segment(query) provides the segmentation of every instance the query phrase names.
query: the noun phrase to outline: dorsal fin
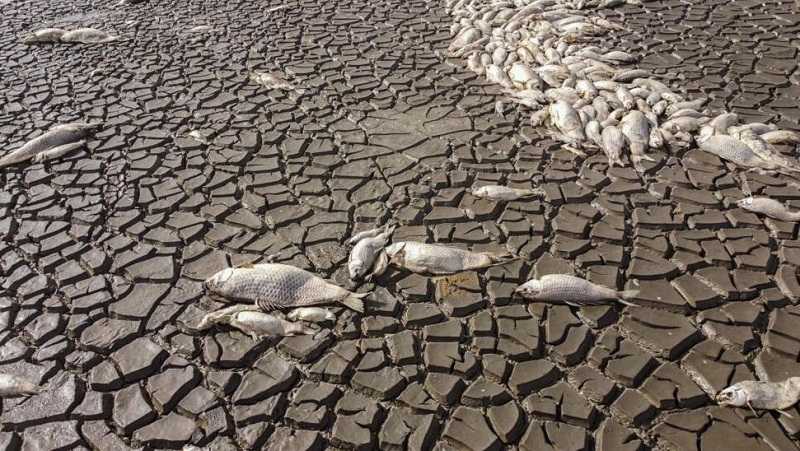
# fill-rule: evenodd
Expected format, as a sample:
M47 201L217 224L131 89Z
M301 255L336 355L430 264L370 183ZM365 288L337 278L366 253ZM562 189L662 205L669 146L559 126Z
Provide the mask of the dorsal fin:
M245 262L247 263L242 263L240 264L235 266L234 268L238 269L243 268L241 269L253 268L254 266L254 262Z

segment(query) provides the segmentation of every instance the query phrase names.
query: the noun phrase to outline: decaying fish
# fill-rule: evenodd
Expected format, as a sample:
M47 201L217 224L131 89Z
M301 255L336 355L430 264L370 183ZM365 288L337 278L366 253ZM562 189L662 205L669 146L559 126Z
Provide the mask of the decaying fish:
M800 210L793 211L781 202L767 197L748 197L737 201L737 205L742 208L753 212L763 214L771 218L783 221L792 222L796 222L800 221Z
M220 271L204 282L204 287L210 295L225 300L254 303L264 311L332 303L340 303L358 312L363 312L363 299L369 293L354 293L333 284L305 270L287 265L275 263L267 263L229 268Z
M753 152L749 146L743 142L730 136L724 135L715 135L711 136L701 136L697 138L697 142L700 149L709 152L743 167L769 169L776 169L777 165L763 159Z
M72 143L61 145L37 154L31 159L35 163L56 159L64 156L77 150L85 146L87 141L83 140Z
M773 130L760 135L761 139L770 144L800 144L800 134L794 131L786 130Z
M486 252L474 252L450 246L409 241L404 241L391 244L385 250L389 263L416 273L436 275L452 274L463 271L477 270L510 261L514 258L507 252L500 253Z
M104 31L91 28L80 28L82 29L71 30L64 33L60 36L60 41L65 42L89 44L95 44L112 42L118 40L119 38Z
M290 336L315 334L315 330L303 324L290 322L271 314L260 311L253 305L236 305L207 314L201 321L198 330L204 329L217 324L227 324L244 332L255 340L265 336Z
M4 373L0 373L0 398L7 398L32 395L39 394L43 388L35 384L24 378L10 374Z
M32 159L42 153L53 150L55 148L80 141L101 125L98 123L69 123L55 126L42 135L29 141L21 147L0 158L0 168L26 161Z
M327 309L316 307L305 307L301 308L298 308L291 311L287 314L287 319L291 321L322 322L335 321L337 316L334 313Z
M498 185L487 185L476 188L473 188L469 191L474 197L496 201L512 201L524 198L544 196L544 191L539 188L528 189L518 188L514 188Z
M67 31L59 28L46 28L31 32L23 37L22 41L24 44L51 43L59 42L61 38Z
M579 277L565 274L550 274L537 279L530 280L519 286L515 291L525 298L533 300L555 302L561 302L571 305L595 304L604 301L617 301L629 305L635 305L626 300L634 298L638 295L638 290L631 290L619 291L595 284Z
M295 87L282 76L278 74L259 71L252 71L249 76L250 80L269 89L286 90L293 90Z
M791 377L781 382L750 381L741 381L726 388L716 395L716 399L719 405L741 407L747 406L753 409L778 410L788 409L797 403L800 398L800 377Z
M382 250L387 244L391 235L395 228L392 226L387 226L383 231L374 236L365 237L356 241L354 246L349 255L348 264L349 275L352 280L356 280L365 276L373 267L377 258L382 254Z

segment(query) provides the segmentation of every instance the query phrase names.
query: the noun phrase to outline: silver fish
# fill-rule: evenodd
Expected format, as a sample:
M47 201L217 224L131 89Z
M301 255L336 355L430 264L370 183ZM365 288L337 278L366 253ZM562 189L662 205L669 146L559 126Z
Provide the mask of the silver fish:
M774 131L770 131L760 135L761 139L770 144L800 144L800 134L794 131L786 130L776 130Z
M392 243L386 250L390 263L394 265L416 273L436 275L443 275L486 268L497 264L501 264L511 260L511 256L507 253L473 252L449 246L408 241Z
M24 44L47 43L52 43L59 42L61 38L67 31L59 28L44 28L24 35L22 41Z
M629 110L633 109L636 104L633 96L626 88L622 86L617 86L616 93L617 97L624 107L625 109Z
M592 140L593 143L599 147L603 147L603 143L602 132L600 124L597 120L592 120L587 123L585 129L585 133L588 138Z
M731 127L739 123L739 116L735 113L724 113L717 116L708 124L713 128L714 134L728 134L727 130Z
M77 142L88 136L91 132L99 127L100 123L70 123L53 127L47 132L40 136L29 141L21 147L0 159L0 168L26 161L32 159L37 155L63 145Z
M744 167L768 169L777 169L776 165L763 159L753 152L751 148L745 143L733 137L724 135L714 135L706 137L698 137L697 142L700 149L716 155L723 159L727 160Z
M564 274L550 274L537 279L530 280L516 288L515 292L528 299L541 301L562 302L571 305L593 304L603 301L617 301L631 305L627 300L634 298L638 295L638 290L631 290L619 291L596 284L575 276Z
M742 381L724 389L715 397L719 405L741 407L747 406L753 409L780 410L787 409L795 405L800 397L800 377L792 377L780 382L748 381Z
M257 311L241 311L219 319L219 323L227 324L242 331L256 340L265 336L280 336L278 337L301 335L313 335L316 331L303 324L290 322L268 313Z
M287 314L287 319L291 321L322 322L330 322L336 320L336 315L329 310L317 307L306 307L293 310Z
M296 88L281 75L274 73L269 73L261 71L254 71L249 74L249 79L255 83L262 85L268 89L285 90L292 90Z
M771 218L783 221L792 222L796 222L800 221L800 210L791 211L788 207L781 202L767 197L753 197L751 196L737 201L737 205L743 209L757 213L763 214Z
M631 69L618 72L613 76L612 80L619 82L629 82L635 79L642 77L650 76L650 72L642 69Z
M352 280L357 280L365 276L375 263L376 259L381 253L382 250L387 244L391 235L396 228L387 226L382 232L374 236L364 238L357 241L354 246L349 255L348 264L348 269L349 275Z
M538 188L528 189L513 188L499 185L486 185L480 187L471 189L470 192L474 197L496 201L514 201L522 198L535 197L539 197L544 195L544 191Z
M87 144L85 140L81 140L73 143L66 144L52 148L36 155L32 158L32 162L37 163L59 158L73 152L78 149L83 147Z
M216 297L233 301L254 303L264 311L294 307L309 306L338 302L358 312L363 312L363 299L369 293L354 293L332 284L306 270L283 264L268 263L223 269L204 282L204 287L208 293Z
M624 166L621 157L625 142L624 134L615 126L604 127L601 135L602 139L602 149L608 158L610 166L618 165L619 166Z
M642 160L655 161L644 153L649 146L650 134L650 123L643 113L633 110L624 116L622 120L620 129L622 133L626 138L629 144L631 155L631 159L636 167Z
M490 64L486 66L486 78L490 81L496 83L505 88L510 89L514 87L513 83L504 70L499 66L495 64Z
M9 398L39 394L43 388L35 384L24 378L10 374L4 373L0 373L0 398Z
M118 40L119 38L101 30L90 28L82 28L79 29L68 31L61 35L60 40L62 42L69 42L89 44L94 44L112 42Z
M568 143L578 144L585 140L583 125L577 112L573 109L571 105L562 100L558 100L550 106L550 117L553 124L561 133L563 137Z

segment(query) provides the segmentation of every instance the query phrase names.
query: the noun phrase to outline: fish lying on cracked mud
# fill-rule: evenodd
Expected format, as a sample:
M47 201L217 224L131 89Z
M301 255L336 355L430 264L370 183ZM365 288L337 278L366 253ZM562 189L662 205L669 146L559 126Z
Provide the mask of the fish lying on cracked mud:
M466 271L481 269L511 261L516 258L507 252L496 253L492 252L474 252L450 246L409 241L404 241L391 244L385 250L389 264L417 273L435 275L443 275ZM381 273L376 270L376 276Z
M388 263L385 262L386 256L382 251L386 246L395 228L388 226L381 231L378 229L362 232L363 236L353 237L349 242L354 243L354 246L349 255L348 264L349 277L353 280L359 280L372 270L374 266L382 269ZM373 235L375 230L379 231Z
M4 373L0 373L0 398L7 398L39 394L43 388L22 377Z
M783 381L779 382L755 381L741 381L722 390L716 397L718 404L726 406L742 407L746 406L752 409L781 410L790 408L800 400L800 377L791 377Z
M648 71L635 67L639 56L608 47L603 36L623 27L592 13L598 9L612 7L626 2L619 0L539 0L512 2L501 0L446 0L445 7L452 18L450 56L463 59L467 68L501 88L505 98L531 109L530 125L546 127L547 134L568 145L563 148L583 157L589 154L578 149L600 149L607 155L610 166L623 166L626 151L628 160L639 173L646 172L665 158L661 153L685 149L696 143L702 148L742 167L782 172L800 170L798 163L781 155L771 144L800 142L800 134L765 124L739 124L735 113L724 113L714 118L704 107L710 99L706 97L690 99L678 94ZM715 135L724 135L725 139L708 139L707 126L712 126ZM743 129L756 134L749 140L740 134Z
M800 221L800 210L791 210L785 205L779 201L766 197L749 197L738 201L737 205L744 209L755 213L759 213L778 220L790 222L796 222Z
M203 330L218 324L226 324L238 329L250 336L255 340L265 336L290 336L315 334L315 330L300 323L290 322L271 314L260 311L256 305L235 305L206 314L197 326L197 330Z
M77 144L83 141L92 131L97 129L102 124L96 123L70 123L55 126L45 133L29 141L19 148L0 158L0 168L5 167L33 159L37 161L55 158L76 149L70 144Z
M515 291L523 297L532 300L555 302L561 302L571 305L580 305L600 303L604 301L617 301L627 305L636 305L627 301L638 296L638 290L631 290L619 291L596 284L575 276L564 274L550 274L537 279L532 279L519 286Z
M214 297L229 301L253 303L266 313L273 310L333 303L339 303L359 312L364 312L363 299L370 293L354 293L331 283L305 270L288 265L275 263L264 264L248 265L221 270L204 282L204 286L207 292Z
M476 188L473 188L468 191L473 195L478 198L496 201L511 201L533 197L541 197L545 195L544 190L539 188L528 189L522 188L514 188L497 185L487 185Z

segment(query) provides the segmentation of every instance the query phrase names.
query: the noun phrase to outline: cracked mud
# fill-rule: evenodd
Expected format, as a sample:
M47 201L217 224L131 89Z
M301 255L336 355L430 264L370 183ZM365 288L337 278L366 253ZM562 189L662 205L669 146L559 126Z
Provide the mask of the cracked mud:
M495 114L501 90L447 57L451 19L438 1L302 1L285 5L235 1L51 2L36 0L2 5L0 143L5 154L59 122L104 121L84 148L62 158L3 169L0 196L0 372L19 375L47 388L39 395L2 399L0 449L59 450L180 449L189 443L211 450L269 449L606 450L794 450L800 448L800 408L789 409L790 416L717 406L712 397L734 382L751 379L780 380L800 374L800 241L796 224L759 216L737 206L744 189L725 161L692 147L643 178L632 168L610 168L602 153L580 158L529 125L530 111L517 105ZM743 119L800 129L798 61L800 14L789 1L657 0L600 11L626 28L607 37L610 46L643 56L640 66L664 77L686 96L708 95L713 109L736 111ZM225 306L203 295L202 281L226 266L259 261L278 253L278 261L301 267L357 292L373 291L364 315L336 306L336 321L314 335L259 340L225 326L195 333L188 327L209 311ZM348 282L346 240L354 233L391 221L399 223L392 239L450 243L477 251L512 252L523 259L476 272L431 278L393 269L367 285ZM512 291L527 279L553 273L576 274L614 289L640 289L639 308L611 305L573 307L523 302ZM25 46L18 36L43 27L96 27L121 38L103 45L56 44ZM747 175L749 191L800 207L799 182L787 176ZM544 189L544 197L499 203L468 193L473 183ZM249 79L252 71L274 75L268 87Z

